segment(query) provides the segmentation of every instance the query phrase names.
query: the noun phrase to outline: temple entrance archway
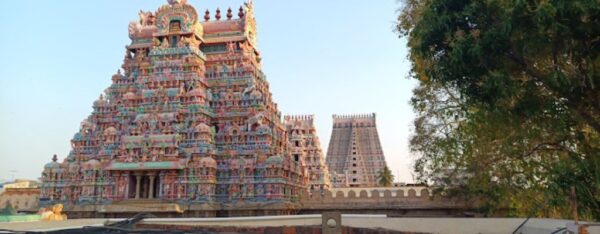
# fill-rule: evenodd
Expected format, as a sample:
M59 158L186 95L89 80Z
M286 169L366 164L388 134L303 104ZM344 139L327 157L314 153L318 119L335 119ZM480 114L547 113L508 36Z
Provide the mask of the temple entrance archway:
M143 199L155 199L158 197L159 191L159 179L155 176L154 175L154 179L152 179L153 175L144 175L142 176L141 185L140 198ZM150 184L153 183L152 185Z
M159 191L159 184L160 186L159 180L157 176L157 173L152 171L153 172L135 172L130 175L129 182L129 188L128 199L154 199L158 197Z
M127 198L130 199L131 199L135 198L136 186L136 179L135 175L131 174L129 174L129 177L128 182L129 180L128 187L128 191Z

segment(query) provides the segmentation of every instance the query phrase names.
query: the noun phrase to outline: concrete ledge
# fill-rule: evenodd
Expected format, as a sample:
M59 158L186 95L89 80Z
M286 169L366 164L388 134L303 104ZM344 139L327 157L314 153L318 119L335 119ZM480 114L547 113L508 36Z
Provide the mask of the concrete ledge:
M5 222L20 222L33 221L37 221L41 220L41 216L36 214L34 215L0 215L0 223Z
M131 204L119 204L103 205L99 206L98 211L100 213L131 213L132 210L135 210L136 212L151 213L164 213L162 212L171 213L182 213L185 211L177 204L171 203L167 204L155 203L156 204L142 205L133 203Z
M321 214L315 214L311 215L293 215L271 216L240 217L234 217L212 218L152 218L144 219L144 221L149 222L214 222L218 221L221 222L244 221L251 221L274 220L296 220L317 218L321 218ZM342 214L342 218L386 218L386 215L348 214ZM106 220L109 222L117 222L125 220L121 218L112 218Z
M139 224L159 224L176 225L199 226L223 226L246 227L266 227L289 226L306 226L321 225L321 214L316 215L299 215L277 216L244 217L211 218L157 218L145 219ZM114 221L111 218L109 222Z
M409 233L461 233L468 234L487 233L491 234L512 233L526 218L389 218L384 215L375 215L347 214L342 216L342 227L359 228L374 230L383 229ZM322 223L322 218L320 214L312 215L267 216L253 217L207 218L158 218L146 219L138 224L143 225L154 225L159 227L180 226L193 228L204 227L246 227L250 228L259 227L320 227ZM20 231L49 231L88 226L100 226L106 223L118 222L125 219L75 219L66 221L52 222L24 222L0 223L0 229ZM555 219L530 219L519 231L519 233L527 234L550 233L566 226L574 221ZM595 230L600 226L596 223L590 224L591 230Z
M73 220L59 221L38 221L22 222L0 223L0 229L19 231L53 231L66 229L73 228L80 228L86 226L103 226L107 219L71 219Z

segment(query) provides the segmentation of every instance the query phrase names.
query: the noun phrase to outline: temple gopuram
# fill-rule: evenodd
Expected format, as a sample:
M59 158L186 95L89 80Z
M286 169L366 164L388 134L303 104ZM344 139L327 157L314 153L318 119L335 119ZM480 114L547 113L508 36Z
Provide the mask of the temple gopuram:
M308 170L308 174L309 180L308 185L310 194L317 193L321 194L331 189L331 182L328 168L325 162L325 158L322 151L314 122L314 115L289 115L284 117L284 120L291 145L292 155L295 161L300 161L305 163L305 166Z
M379 172L386 166L386 162L378 135L375 112L370 114L333 115L333 125L331 137L328 148L326 162L331 172L332 182L333 186L337 188L344 187L375 187L379 186L378 179Z
M171 214L184 213L195 216L232 216L232 212L238 215L291 214L308 185L309 173L304 166L304 157L294 158L282 116L269 91L269 84L261 69L261 57L256 44L256 27L252 2L245 3L235 14L230 7L225 13L217 9L213 16L207 9L203 17L184 0L170 0L155 12L139 12L140 20L129 24L129 36L132 42L126 48L122 69L112 76L112 83L93 104L93 111L81 124L80 129L71 140L72 151L61 163L56 156L43 168L40 201L42 205L62 203L70 217L116 217L139 212L167 213ZM328 177L318 174L319 188L327 185ZM319 161L325 175L326 171L320 155ZM314 134L314 128L307 128L310 134Z

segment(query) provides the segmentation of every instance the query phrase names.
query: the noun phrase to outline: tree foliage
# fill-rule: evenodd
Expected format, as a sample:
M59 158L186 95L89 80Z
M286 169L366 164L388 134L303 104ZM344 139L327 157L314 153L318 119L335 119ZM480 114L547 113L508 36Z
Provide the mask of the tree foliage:
M486 211L490 213L506 212L510 215L534 215L550 217L566 217L570 216L568 196L571 185L576 187L580 213L583 217L600 220L600 4L595 0L406 0L399 17L398 32L407 39L412 65L411 76L421 82L414 91L411 103L417 114L414 133L411 139L411 149L419 155L415 163L415 170L421 180L432 180L463 193L484 197Z
M0 215L13 215L17 214L17 213L16 209L15 209L10 201L8 201L5 207L1 210L0 211Z
M383 169L378 173L378 181L381 186L388 187L392 185L393 184L394 176L391 171L386 164Z

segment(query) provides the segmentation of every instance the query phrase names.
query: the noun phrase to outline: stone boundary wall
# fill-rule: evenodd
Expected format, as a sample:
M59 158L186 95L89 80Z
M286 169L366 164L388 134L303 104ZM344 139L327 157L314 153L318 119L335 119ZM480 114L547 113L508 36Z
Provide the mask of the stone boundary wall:
M474 215L476 204L457 198L451 198L433 195L432 190L426 187L391 187L387 188L345 188L341 189L337 188L331 191L327 191L322 194L313 194L310 197L308 194L300 200L301 206L300 214L318 214L324 212L331 212L335 211L347 214L383 214L393 217L461 217Z
M309 194L304 194L303 199L300 201L304 203L327 201L336 202L347 200L360 200L366 202L372 201L393 200L433 200L432 189L425 187L380 187L375 187L373 188L334 188L330 191L326 191L321 194L317 193Z
M425 187L412 186L410 187L382 187L360 188L332 188L331 193L333 198L344 198L365 197L365 192L367 197L371 198L379 196L380 197L395 197L399 198L406 197L430 197L432 194L432 189Z

